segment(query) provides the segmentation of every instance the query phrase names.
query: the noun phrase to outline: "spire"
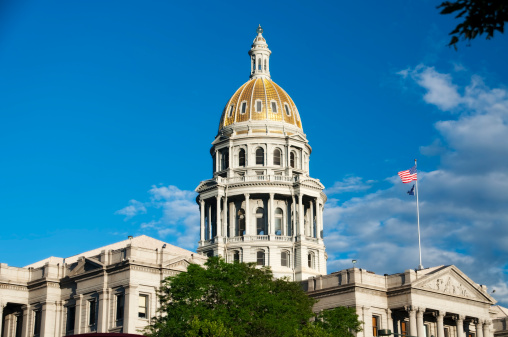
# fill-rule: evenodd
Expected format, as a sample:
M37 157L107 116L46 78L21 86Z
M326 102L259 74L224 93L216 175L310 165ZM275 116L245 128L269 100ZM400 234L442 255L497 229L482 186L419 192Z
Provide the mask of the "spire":
M250 78L256 78L263 77L270 78L269 65L269 59L271 52L268 48L266 41L262 34L264 32L260 24L256 30L257 34L250 49L249 54L251 58L251 71Z

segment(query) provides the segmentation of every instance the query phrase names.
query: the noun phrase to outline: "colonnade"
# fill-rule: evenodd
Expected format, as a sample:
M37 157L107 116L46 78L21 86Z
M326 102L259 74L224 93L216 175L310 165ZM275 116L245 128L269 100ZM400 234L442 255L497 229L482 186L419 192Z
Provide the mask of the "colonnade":
M229 227L229 237L237 236L235 229L237 213L228 220L228 209L231 200L243 197L245 204L245 235L257 235L252 217L255 215L252 211L250 205L251 197L251 193L246 193L229 197L220 193L215 196L207 199L203 198L199 198L200 212L200 240L203 242L218 237L228 237L228 225ZM281 235L290 236L304 236L318 238L322 238L323 222L323 212L324 204L320 199L302 194L292 195L289 205L283 214L283 218L290 222L291 231L289 234L287 224L283 220ZM256 195L266 195L269 197L262 200L267 201L268 210L264 212L267 216L267 233L264 235L276 235L275 230L275 193L256 193ZM288 217L286 212L295 215ZM305 204L304 198L309 199ZM215 214L213 214L213 208L215 208ZM307 216L308 222L304 221Z

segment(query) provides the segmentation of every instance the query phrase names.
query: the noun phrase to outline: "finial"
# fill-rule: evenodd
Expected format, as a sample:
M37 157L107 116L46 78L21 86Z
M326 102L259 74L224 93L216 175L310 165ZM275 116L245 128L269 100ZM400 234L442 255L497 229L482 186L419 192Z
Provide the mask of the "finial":
M263 30L260 24L259 25L256 31L258 34L262 34L263 32Z

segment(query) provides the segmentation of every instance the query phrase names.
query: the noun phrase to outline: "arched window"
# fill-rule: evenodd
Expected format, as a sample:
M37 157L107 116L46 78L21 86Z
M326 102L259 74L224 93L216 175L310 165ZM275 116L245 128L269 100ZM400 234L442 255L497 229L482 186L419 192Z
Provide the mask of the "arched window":
M245 235L245 212L243 209L239 209L237 213L237 221L238 227L237 236L241 236Z
M265 253L262 251L258 251L257 254L257 265L262 266L266 265L265 264Z
M274 150L273 157L273 164L279 166L281 165L281 152L278 148Z
M282 251L281 254L281 266L285 267L289 267L290 265L289 257L289 253L286 251Z
M233 256L233 261L236 262L240 262L240 255L239 251L234 251Z
M229 166L229 152L227 150L222 152L222 166L221 164L222 168L220 169L224 170L228 168Z
M256 59L254 55L253 57L253 66L254 72L256 69Z
M245 151L244 149L240 149L239 154L239 161L238 165L241 167L245 167L246 162L245 159Z
M274 227L276 236L277 235L282 235L282 226L283 212L281 208L277 208L275 211L275 227Z
M263 208L257 208L256 211L256 223L257 235L264 235L266 234L265 227L265 221L264 212Z
M292 152L290 154L290 166L291 168L295 168L295 154L296 153Z
M264 150L262 148L258 148L257 150L256 148L256 165L264 165Z
M258 70L262 70L262 68L261 59L258 59Z
M308 254L308 267L310 268L314 268L314 255L312 252Z

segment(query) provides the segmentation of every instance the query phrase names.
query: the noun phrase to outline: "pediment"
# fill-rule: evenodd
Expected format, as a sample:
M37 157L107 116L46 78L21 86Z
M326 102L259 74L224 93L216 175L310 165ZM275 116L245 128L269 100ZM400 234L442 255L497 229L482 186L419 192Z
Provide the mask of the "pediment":
M412 283L412 287L432 291L438 293L459 297L491 302L493 305L496 301L484 291L473 281L469 278L456 267L454 266L447 266L435 272L431 273Z
M169 261L165 266L167 268L169 268L175 270L183 271L187 271L187 267L192 263L190 261L183 257L179 257Z
M322 190L323 188L324 190L324 185L315 179L311 178L304 178L299 181L299 183L304 185Z
M196 186L195 192L199 193L200 192L216 185L217 185L217 182L215 180L209 179L211 180L206 180L201 182L198 186L197 188Z
M88 272L89 271L100 269L103 269L104 265L100 262L97 260L89 258L84 258L83 256L77 263L77 264L71 272L70 272L68 276L71 277Z
M299 134L294 134L289 136L288 137L288 138L293 139L294 139L307 143L307 139L306 139Z

